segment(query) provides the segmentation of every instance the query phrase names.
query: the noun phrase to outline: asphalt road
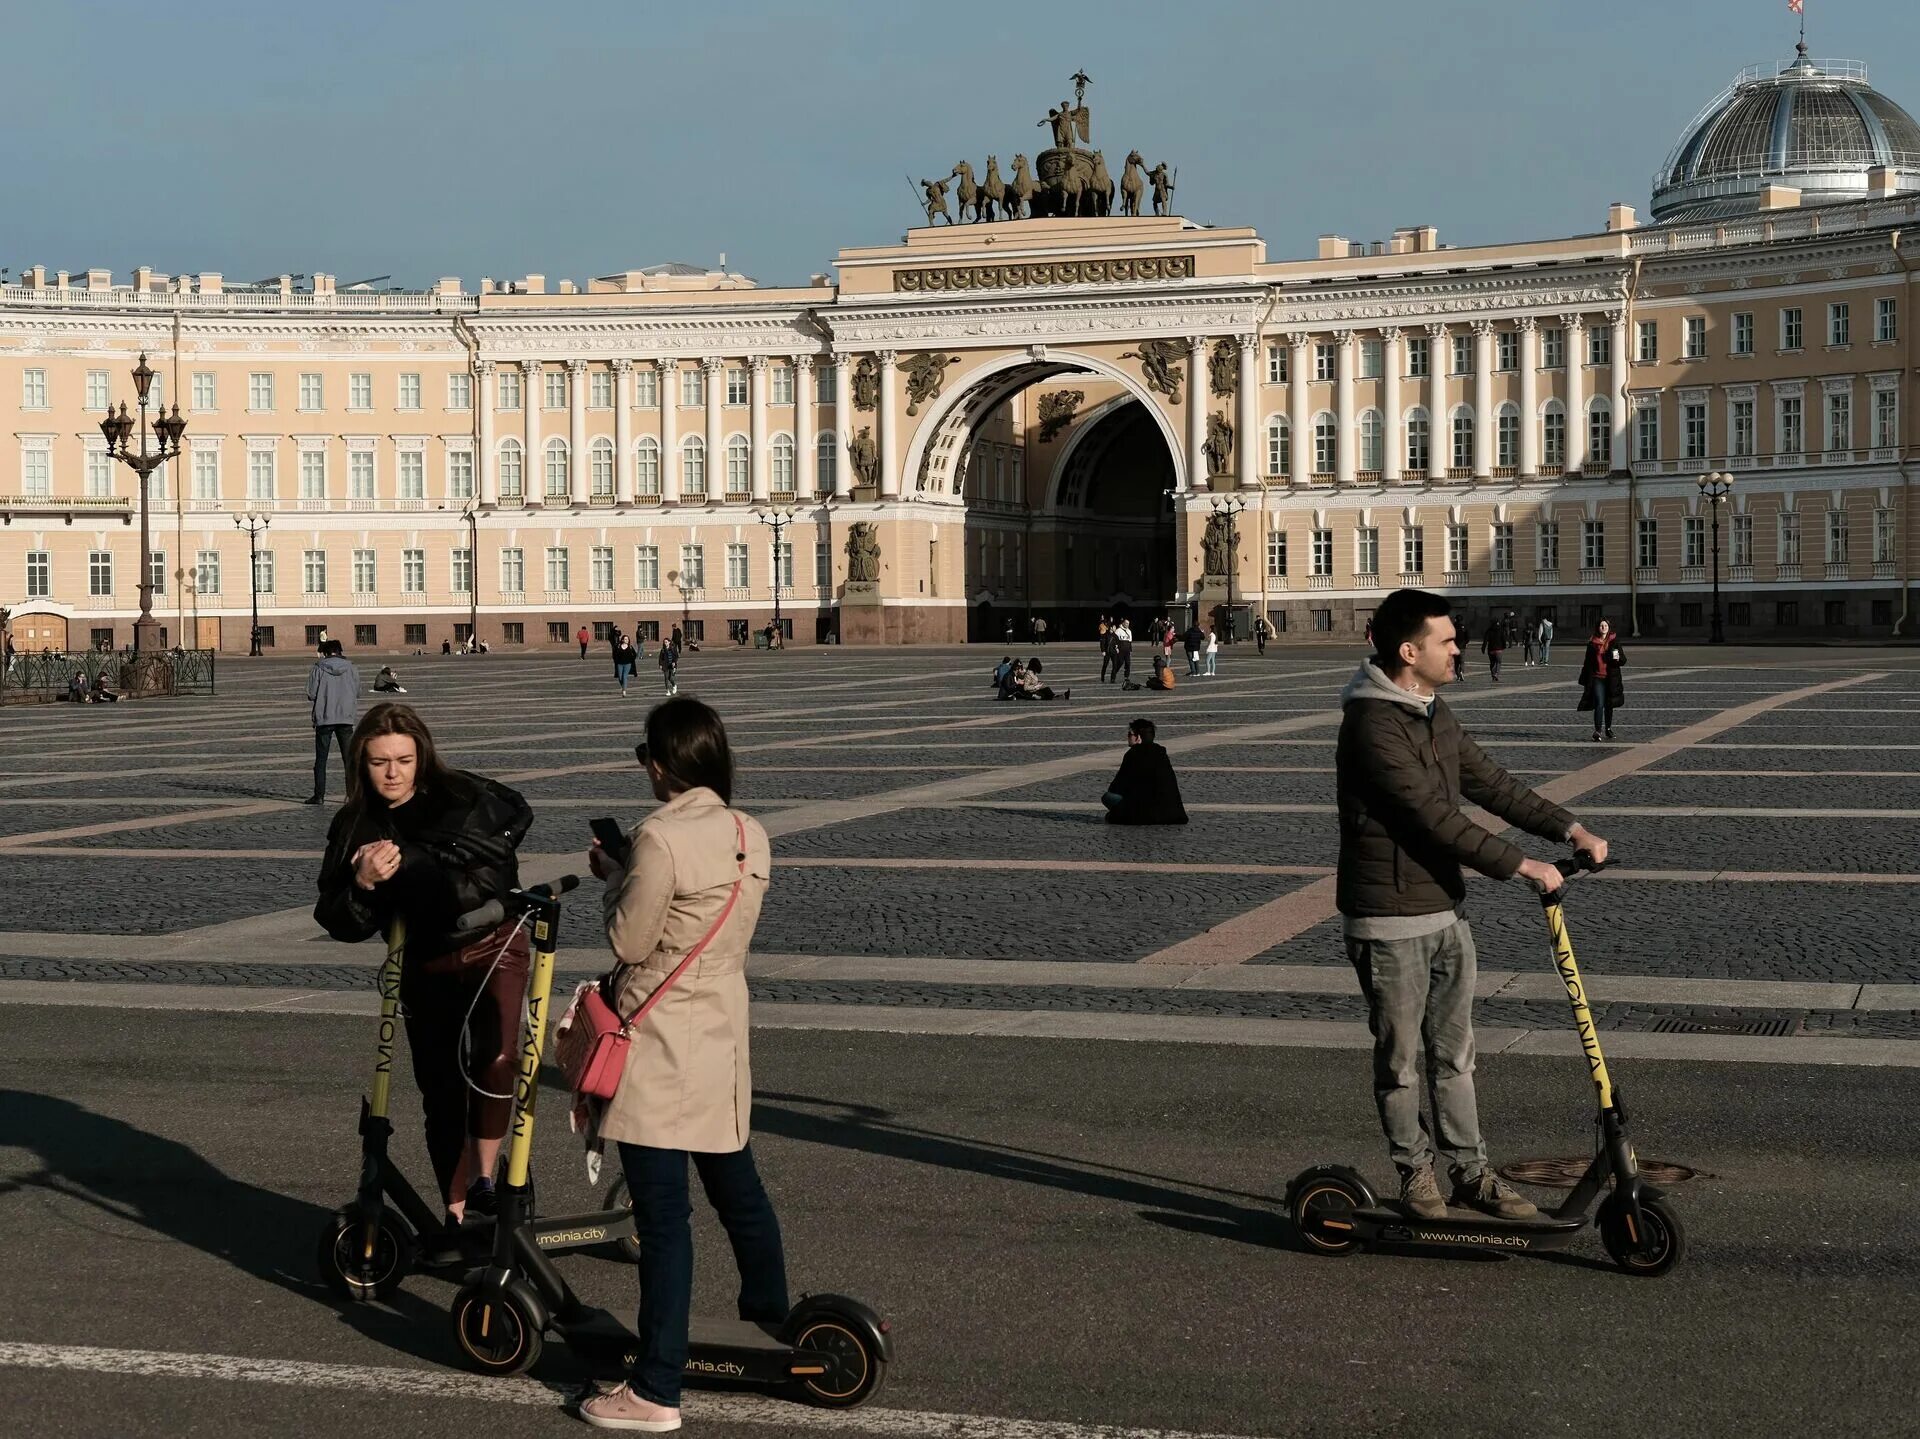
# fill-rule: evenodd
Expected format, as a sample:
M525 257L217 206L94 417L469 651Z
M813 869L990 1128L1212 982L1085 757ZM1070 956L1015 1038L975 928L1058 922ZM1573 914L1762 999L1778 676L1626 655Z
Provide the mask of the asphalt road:
M1277 1214L1288 1176L1310 1162L1340 1158L1385 1173L1361 1052L770 1031L756 1038L757 1146L786 1230L793 1286L862 1295L894 1321L898 1362L874 1408L851 1416L866 1433L967 1434L931 1415L978 1415L1061 1424L992 1434L1093 1434L1104 1423L1259 1436L1399 1433L1914 1432L1910 1335L1920 1323L1918 1071L1637 1061L1619 1065L1643 1155L1708 1171L1674 1191L1693 1245L1687 1263L1658 1282L1619 1275L1592 1236L1563 1257L1319 1258L1295 1251ZM355 1180L353 1116L371 1043L367 1022L341 1017L6 1007L0 1059L0 1345L92 1346L443 1373L452 1365L445 1282L416 1276L390 1306L342 1308L310 1278L314 1233ZM171 1378L0 1365L0 1399L10 1436L460 1435L491 1424L529 1435L583 1432L560 1398L583 1372L553 1349L538 1372L556 1391L513 1406L429 1392L378 1393L318 1383ZM1575 1063L1499 1055L1482 1062L1483 1113L1499 1159L1581 1153L1590 1140L1590 1090ZM585 1197L578 1156L552 1103L540 1148L546 1208ZM636 1293L629 1269L580 1254L562 1261L589 1298L625 1312ZM732 1292L723 1243L708 1222L698 1229L700 1309L725 1310ZM779 1410L741 1420L694 1400L689 1432L763 1436L787 1429ZM409 1112L399 1152L424 1173Z

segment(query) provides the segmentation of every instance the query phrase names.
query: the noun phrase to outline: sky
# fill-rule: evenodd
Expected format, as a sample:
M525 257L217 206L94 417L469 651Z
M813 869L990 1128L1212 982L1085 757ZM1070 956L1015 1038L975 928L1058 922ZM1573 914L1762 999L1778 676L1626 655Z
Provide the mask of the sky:
M1178 167L1177 211L1203 224L1255 226L1275 259L1312 254L1319 233L1378 240L1402 225L1437 224L1444 244L1517 240L1595 231L1616 199L1646 210L1651 177L1686 123L1747 63L1790 60L1797 26L1784 0L1091 0L1076 4L997 0L544 0L539 6L493 0L335 0L324 6L206 0L179 9L118 0L0 1L0 266L221 273L233 282L317 271L420 288L443 276L577 280L668 260L727 265L767 284L803 284L843 247L893 243L921 217L915 180L1051 144L1039 123L1084 68L1094 136L1116 174L1128 148ZM1920 114L1920 5L1913 0L1805 0L1812 54L1868 60L1876 88Z

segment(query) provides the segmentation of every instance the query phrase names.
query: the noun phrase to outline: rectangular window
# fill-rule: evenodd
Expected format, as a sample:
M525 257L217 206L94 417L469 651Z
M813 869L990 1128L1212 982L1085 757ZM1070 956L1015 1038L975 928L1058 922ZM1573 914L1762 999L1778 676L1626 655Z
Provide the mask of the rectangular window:
M1851 395L1843 391L1827 393L1826 399L1825 449L1831 453L1851 449Z
M373 395L372 376L370 372L354 372L349 374L349 386L348 409L355 411L370 411L373 407Z
M651 365L641 365L632 370L633 403L636 408L656 408L659 402L659 371Z
M1636 360L1641 363L1656 363L1658 358L1657 322L1650 320L1636 321L1637 342L1636 347Z
M1777 536L1777 562L1782 565L1799 565L1801 556L1801 538L1800 515L1795 511L1783 511L1778 515Z
M1315 380L1320 381L1330 381L1336 379L1336 360L1335 347L1332 343L1316 342L1314 348Z
M1586 331L1587 339L1587 365L1597 367L1611 364L1612 354L1611 329L1601 326L1593 326Z
M355 623L354 628L354 643L356 647L370 648L378 646L378 625L373 623Z
M1640 517L1636 523L1636 565L1642 569L1658 568L1658 528L1657 519L1650 517Z
M1490 567L1497 572L1512 572L1514 560L1514 525L1510 522L1496 522L1491 526L1490 539Z
M274 376L269 372L254 372L249 374L248 409L252 412L271 412L274 408Z
M1881 297L1876 302L1876 317L1875 340L1882 343L1890 343L1898 339L1897 310L1897 299L1893 297Z
M773 364L769 370L769 396L771 404L788 407L794 403L795 387L794 369L791 365Z
M424 500L424 451L416 449L398 451L398 497L402 499Z
M1799 612L1797 600L1778 600L1776 604L1776 628L1792 628L1798 625Z
M748 370L743 367L728 367L725 376L725 403L729 406L743 406L749 403L749 389Z
M1752 355L1754 348L1754 318L1752 312L1739 312L1732 316L1730 353L1737 355Z
M467 373L451 373L447 377L446 408L451 411L466 411L471 409L472 401L472 375Z
M25 593L28 598L49 598L51 593L51 575L50 552L42 550L33 550L26 553Z
M302 554L302 579L303 593L309 595L324 595L327 591L327 557L324 549L307 549Z
M1898 394L1894 389L1875 391L1874 397L1872 445L1883 449L1899 445Z
M1753 562L1753 517L1748 514L1736 514L1731 519L1730 563L1735 566L1751 566Z
M821 541L815 543L814 558L814 581L816 588L823 591L832 588L832 561L831 548L827 542Z
M1273 530L1268 532L1266 548L1266 572L1269 578L1284 578L1287 574L1287 533L1283 530Z
M1333 532L1329 529L1313 529L1310 536L1310 570L1313 575L1330 576L1333 571Z
M697 544L682 544L680 551L680 588L688 590L699 590L704 588L704 546Z
M1504 330L1495 333L1495 370L1501 372L1516 372L1519 368L1519 336L1517 331Z
M417 372L404 372L398 376L397 408L404 411L416 411L422 409L422 376Z
M88 559L89 595L96 597L110 597L113 593L113 557L109 550L90 550Z
M1849 557L1849 530L1847 514L1842 508L1827 511L1826 563L1830 565L1845 565Z
M1802 399L1797 396L1782 397L1778 402L1776 440L1776 451L1785 454L1798 454L1804 451L1804 441Z
M352 584L354 592L360 594L374 594L377 588L376 551L371 548L355 548L352 552Z
M1409 418L1406 429L1406 474L1417 476L1425 474L1429 467L1431 434L1430 424L1424 411L1418 411Z
M302 411L317 411L324 408L322 375L317 372L302 372L298 378L298 408Z
M1407 364L1407 376L1413 378L1420 378L1428 376L1430 372L1431 347L1429 337L1423 336L1409 336L1406 342Z
M254 586L257 592L264 594L274 594L276 569L273 552L269 550L258 550L254 557Z
M1359 379L1377 379L1382 377L1384 365L1384 346L1382 341L1375 339L1366 339L1359 342L1358 358L1359 366Z
M1550 469L1564 469L1567 457L1567 418L1563 411L1556 409L1547 412L1543 418L1543 464Z
M1707 357L1706 320L1701 316L1690 316L1685 318L1684 333L1684 354L1687 359L1697 359Z
M1446 547L1445 563L1447 572L1462 573L1468 569L1468 532L1465 524L1447 524L1445 537Z
M1355 570L1357 574L1377 575L1379 570L1379 532L1377 527L1368 526L1355 528Z
M375 493L375 456L372 450L357 449L349 452L349 492L351 498L371 500Z
M85 379L85 409L98 412L107 410L109 402L108 395L109 389L108 374L107 370L88 370Z
M217 549L202 549L197 552L194 570L195 593L201 597L221 595L221 570L220 555Z
M23 371L21 408L26 409L44 409L48 407L48 392L46 371L42 368L30 368Z
M1595 570L1603 569L1605 565L1605 542L1604 521L1597 519L1587 519L1582 521L1582 568Z
M525 591L524 558L524 549L517 546L501 548L499 559L500 580L499 585L502 592L508 594L521 594Z
M497 373L497 409L505 411L516 411L522 408L522 378L519 372L510 370L502 370Z
M545 549L545 571L546 589L550 592L570 592L570 550L564 546L550 546Z
M508 621L502 624L502 644L525 645L525 627L523 622Z
M1266 347L1266 382L1270 384L1288 383L1289 349L1286 345L1271 344Z
M685 408L697 408L704 407L706 400L706 374L704 368L695 367L680 370L680 407Z
M271 502L276 492L276 456L274 451L269 449L250 449L248 455L248 499L256 501Z
M196 411L212 411L216 409L216 378L214 372L201 371L192 373L191 382L191 408Z
M611 546L597 545L590 549L590 584L592 589L598 591L611 591L615 588L614 567L614 551Z
M22 452L22 473L24 493L29 497L40 498L49 497L51 493L51 452L49 447L44 442L24 445Z
M426 564L424 548L405 548L402 552L402 592L407 593L424 593Z
M1845 302L1837 302L1828 304L1828 346L1840 347L1850 345L1850 304Z
M543 375L543 408L549 410L562 410L567 408L569 403L569 373L564 370L544 370Z
M660 562L658 545L650 544L635 546L635 586L642 591L654 591L660 588Z
M166 594L166 580L167 572L165 552L160 550L149 550L150 569L149 582L153 596L160 596Z
M308 500L325 499L326 451L317 449L302 449L298 457L298 478L300 498Z
M1555 369L1564 368L1566 364L1566 331L1562 328L1555 327L1541 329L1541 363L1543 368Z
M104 450L89 449L85 455L85 492L88 497L99 498L111 496L114 461Z
M729 587L744 588L749 585L748 550L744 543L729 543L726 548L726 582Z
M458 594L471 594L474 583L474 552L470 547L453 548L450 557L450 587L452 592Z
M1698 567L1706 564L1706 536L1707 526L1705 517L1698 515L1683 516L1683 542L1682 565L1689 567Z
M1514 413L1502 413L1497 417L1496 440L1496 465L1511 468L1518 466L1518 447L1520 424L1520 417Z
M1704 459L1708 453L1708 424L1706 403L1690 403L1681 405L1683 458L1691 460Z
M1452 425L1452 467L1456 469L1469 469L1473 467L1473 428L1474 420L1468 415L1463 413L1454 415Z
M1314 473L1319 474L1329 474L1335 471L1337 460L1337 431L1331 417L1325 417L1316 422L1314 436Z
M770 558L775 583L788 590L793 589L794 579L793 547L791 542L783 541L776 545L770 545ZM930 543L930 573L932 577L932 592L937 594L938 574L937 541Z
M1790 351L1796 351L1803 348L1803 312L1798 306L1781 309L1779 316L1780 324L1780 349Z
M1402 529L1402 574L1419 574L1424 572L1424 527L1416 526Z
M1729 454L1735 456L1752 456L1755 452L1755 409L1753 400L1737 399L1729 403Z
M1454 335L1452 339L1451 373L1457 375L1472 374L1474 369L1473 337L1469 335Z
M816 362L814 373L815 398L816 404L829 405L836 403L837 387L837 370L830 364Z
M614 374L610 371L595 370L589 374L589 404L592 409L611 409L614 403Z
M193 498L197 500L217 501L220 493L219 472L219 450L211 448L195 448L192 452L192 476Z
M1896 535L1895 512L1891 509L1876 509L1874 520L1873 560L1877 564L1892 564L1896 562Z

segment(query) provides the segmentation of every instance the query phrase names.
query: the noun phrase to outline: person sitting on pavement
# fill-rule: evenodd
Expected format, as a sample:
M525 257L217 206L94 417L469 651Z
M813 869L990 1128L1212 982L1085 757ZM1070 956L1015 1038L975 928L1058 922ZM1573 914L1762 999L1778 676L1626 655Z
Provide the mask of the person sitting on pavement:
M989 684L997 690L1002 690L1014 666L1014 660L1009 656L1004 656L994 670Z
M1336 894L1347 954L1369 1006L1375 1102L1400 1179L1400 1202L1414 1217L1439 1220L1448 1212L1434 1173L1434 1140L1449 1164L1453 1203L1507 1220L1531 1219L1538 1211L1490 1169L1477 1113L1472 1018L1477 953L1465 913L1464 865L1495 879L1525 878L1544 894L1562 886L1559 871L1470 819L1461 806L1469 801L1519 829L1606 860L1608 843L1501 769L1467 734L1436 691L1451 680L1458 642L1448 600L1432 593L1405 588L1388 596L1374 613L1375 654L1362 663L1343 691L1336 764L1340 834ZM1419 1062L1424 1040L1433 1128L1422 1110Z
M1135 825L1176 825L1189 823L1168 752L1155 741L1156 727L1151 719L1137 718L1128 725L1126 752L1119 769L1102 797L1107 823Z
M391 666L383 665L376 674L371 687L375 693L384 693L403 694L408 692L399 684L397 674Z
M1033 658L1023 667L1017 667L1018 684L1015 689L1015 697L1019 699L1049 701L1054 699L1071 700L1070 688L1057 694L1052 688L1044 684L1041 677L1042 669L1041 662Z
M1175 676L1168 656L1162 651L1156 651L1153 656L1153 672L1147 683L1147 688L1156 690L1169 691L1175 687Z

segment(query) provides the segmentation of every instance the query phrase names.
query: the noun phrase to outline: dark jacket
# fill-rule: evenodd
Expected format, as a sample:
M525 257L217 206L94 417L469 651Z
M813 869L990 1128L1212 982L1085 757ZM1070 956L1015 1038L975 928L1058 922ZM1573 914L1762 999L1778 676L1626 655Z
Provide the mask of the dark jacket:
M1624 707L1624 689L1622 673L1624 665L1624 654L1616 636L1610 635L1606 651L1608 707L1610 712ZM1586 646L1581 670L1578 677L1580 696L1577 711L1586 712L1594 708L1590 685L1596 671L1596 645L1591 639Z
M1489 624L1483 639L1483 650L1487 653L1503 652L1508 644L1508 636L1504 621L1496 619Z
M1513 877L1525 855L1519 847L1480 826L1460 811L1463 798L1533 835L1563 841L1573 826L1573 817L1508 775L1470 739L1442 700L1425 701L1397 687L1370 660L1364 661L1342 694L1343 713L1336 758L1340 840L1337 887L1338 911L1350 917L1417 917L1461 908L1466 893L1462 865L1500 879Z
M409 804L428 802L424 820L406 836L378 797L363 814L344 807L334 818L318 883L320 894L313 916L337 940L356 943L381 932L395 915L406 918L409 960L437 956L479 937L487 929L457 930L456 919L519 886L516 851L534 820L532 809L518 792L478 775L455 770L443 794L418 794ZM366 892L355 883L351 856L362 846L383 838L400 844L402 867L391 879Z
M1197 624L1188 628L1183 637L1184 646L1190 652L1196 652L1205 653L1207 637Z
M1129 744L1117 773L1108 788L1122 797L1121 805L1107 814L1107 822L1121 824L1187 824L1188 820L1170 758L1165 748L1156 743Z

